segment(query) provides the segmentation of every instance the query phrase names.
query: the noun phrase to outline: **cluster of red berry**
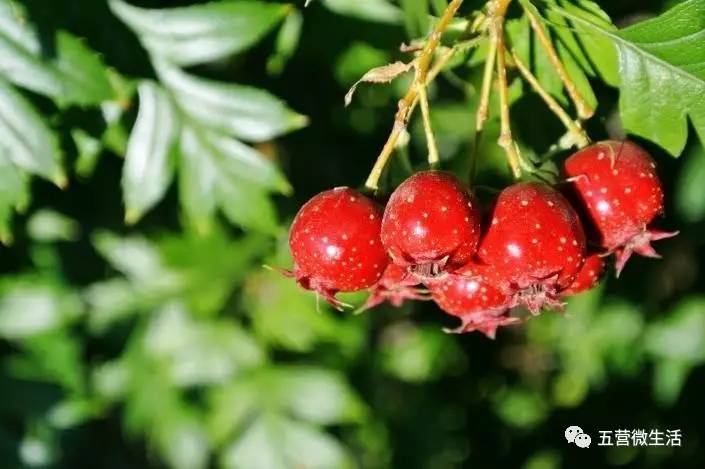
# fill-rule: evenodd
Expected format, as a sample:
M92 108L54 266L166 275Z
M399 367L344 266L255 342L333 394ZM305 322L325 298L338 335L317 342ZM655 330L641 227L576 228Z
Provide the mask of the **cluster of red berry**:
M652 159L643 149L631 142L608 141L595 144L572 155L564 163L565 182L561 191L542 183L524 182L507 187L498 196L483 228L480 206L470 191L450 173L436 171L416 172L393 192L383 212L375 202L349 187L337 188L316 195L301 208L292 225L289 242L294 261L293 275L302 287L317 292L335 306L340 306L335 293L369 289L371 293L365 308L387 301L398 306L406 299L432 299L447 313L460 318L461 324L454 332L480 331L493 338L497 328L521 320L508 314L513 307L522 305L535 315L544 307L561 308L561 298L592 288L603 274L605 254L615 253L618 275L632 252L651 257L658 257L649 242L677 234L650 229L648 225L663 211L663 191Z

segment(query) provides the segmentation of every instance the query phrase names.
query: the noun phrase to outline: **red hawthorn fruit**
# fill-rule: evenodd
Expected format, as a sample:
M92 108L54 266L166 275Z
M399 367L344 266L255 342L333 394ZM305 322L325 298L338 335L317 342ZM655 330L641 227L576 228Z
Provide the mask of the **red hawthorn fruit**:
M601 246L616 254L616 269L618 275L633 252L648 257L660 257L649 242L674 236L679 232L667 232L651 229L646 226L658 215L664 214L663 192L654 161L646 151L634 143L627 141L603 141L576 152L564 162L564 172L581 201L600 238L599 242Z
M395 264L413 271L420 279L427 279L438 275L442 272L457 269L471 260L476 251L480 233L480 216L479 205L460 181L450 173L437 171L426 171L414 174L400 185L392 194L384 212L381 236L383 244Z
M405 269L393 263L390 263L379 281L370 288L370 295L365 303L360 309L362 311L372 308L386 301L390 303L397 308L402 306L405 300L428 300L425 289L417 288L419 284L418 280Z
M505 293L513 295L513 304L523 304L535 315L545 305L561 307L559 293L572 284L584 262L585 250L585 236L578 216L572 207L562 195L547 185L536 183L518 183L503 190L498 197L492 214L490 226L480 244L478 256L480 262L493 267L495 277L492 281Z
M560 293L564 296L570 296L592 289L600 280L604 272L605 263L603 255L596 253L594 253L587 256L583 265L570 287Z
M477 330L494 339L498 327L518 322L520 319L507 315L510 307L511 298L493 285L488 278L487 272L491 267L469 264L463 268L428 282L428 287L433 299L444 312L457 317L461 320L461 325L457 328L445 332L462 333Z
M346 187L340 187L320 193L304 204L297 214L290 229L289 244L294 262L293 273L289 272L303 288L314 291L319 294L336 307L340 307L341 303L333 296L340 291L347 292L360 290L374 285L381 277L389 262L389 258L381 243L380 234L382 211L373 201L356 191Z

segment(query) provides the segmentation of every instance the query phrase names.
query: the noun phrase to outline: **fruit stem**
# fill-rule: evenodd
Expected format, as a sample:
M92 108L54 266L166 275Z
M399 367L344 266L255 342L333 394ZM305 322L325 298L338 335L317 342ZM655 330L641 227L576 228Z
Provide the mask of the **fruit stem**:
M508 91L506 72L506 50L504 42L504 16L507 8L511 0L497 0L490 6L491 22L491 42L495 44L496 55L497 81L499 90L500 108L500 123L501 127L498 145L504 149L510 168L515 179L521 178L520 154L518 148L512 136L510 123Z
M435 26L416 60L416 71L414 79L406 94L399 102L392 129L364 185L369 189L374 191L378 190L378 183L384 168L395 147L400 134L406 127L414 101L417 99L420 89L426 86L428 69L434 53L440 42L440 38L464 0L452 0Z
M457 43L450 47L443 49L442 47L438 57L430 68L427 75L427 83L433 82L443 69L450 59L454 56L456 52L463 50L468 50L479 45L483 37L475 37L475 38ZM409 113L411 115L414 111L419 101L419 97L418 94L412 103Z
M527 82L531 85L534 90L543 100L549 108L561 121L573 137L575 142L579 148L586 147L590 143L587 135L578 122L574 121L553 97L545 90L536 78L521 60L516 52L512 48L511 53L514 63Z
M476 132L477 134L481 133L488 116L489 104L495 59L497 42L491 38L485 63L483 77L480 100L476 114Z
M431 124L429 107L427 94L425 85L419 85L418 93L422 116L424 130L427 143L428 155L428 163L432 170L438 167L439 157L435 138Z
M522 2L522 7L530 22L531 27L534 31L538 39L540 44L546 53L554 69L560 78L565 88L576 108L578 115L581 119L587 119L591 117L595 111L585 100L578 90L575 84L571 79L564 65L558 55L549 37L536 14Z

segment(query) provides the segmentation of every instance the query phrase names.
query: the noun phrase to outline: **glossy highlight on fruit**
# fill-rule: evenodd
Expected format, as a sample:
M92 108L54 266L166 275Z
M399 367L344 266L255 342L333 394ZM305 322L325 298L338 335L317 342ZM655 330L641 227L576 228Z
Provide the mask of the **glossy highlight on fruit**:
M516 323L520 319L507 315L510 307L511 298L493 285L491 279L492 275L487 276L488 267L470 264L455 272L428 282L428 286L433 299L444 312L457 317L461 320L461 324L458 328L446 331L457 333L471 332L477 330L482 332L490 338L494 338L497 328L506 325Z
M572 284L583 264L586 246L584 233L578 216L567 200L553 188L541 183L519 183L505 189L498 196L487 232L481 242L478 252L480 263L494 267L495 283L504 293L514 295L514 303L526 305L532 313L537 314L543 305L560 307L559 292Z
M333 297L338 291L347 292L360 290L372 286L380 279L388 264L389 259L379 237L382 214L381 210L373 201L356 191L346 187L340 187L317 194L298 211L290 230L289 243L294 262L293 275L303 288L315 291L338 308L341 304Z
M614 252L617 257L617 271L618 275L633 252L648 257L659 257L649 242L674 236L678 233L650 229L647 225L664 212L663 191L656 169L656 164L647 152L633 142L625 141L603 141L590 146L572 155L564 162L564 171L597 233L597 242L609 252Z
M457 269L471 260L476 251L480 235L480 214L478 204L465 187L456 177L449 173L438 171L426 171L415 174L402 183L392 194L385 210L382 225L382 241L396 265L410 269L421 279L433 277L443 272Z

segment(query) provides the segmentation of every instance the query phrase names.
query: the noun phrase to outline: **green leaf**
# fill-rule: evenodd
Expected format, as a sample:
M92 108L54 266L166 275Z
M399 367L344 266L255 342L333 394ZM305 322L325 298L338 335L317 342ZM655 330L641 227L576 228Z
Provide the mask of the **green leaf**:
M93 237L93 244L103 257L116 269L124 274L136 283L149 283L163 277L167 274L159 254L151 243L144 238L136 236L123 238L108 232L98 232Z
M65 185L65 177L59 165L60 153L55 135L49 128L34 108L20 94L0 78L0 139L7 150L7 155L15 165L31 173L36 174L53 181L59 185Z
M521 428L533 428L547 418L549 410L548 405L542 395L536 392L519 388L509 388L499 394L495 400L495 409L498 415L508 424Z
M550 21L555 27L551 30L546 29L547 34L553 45L570 78L580 94L593 110L597 105L597 101L586 74L592 72L590 61L585 56L583 49L577 41L573 32L568 26L564 18L554 14ZM522 17L518 22L517 32L522 34L513 41L519 44L520 57L535 70L535 75L544 88L565 107L569 102L568 97L561 80L540 42L537 38L530 39L528 17ZM536 16L541 17L540 11L529 1L521 1L522 5L532 11ZM533 53L529 54L528 48L533 44ZM548 2L552 5L556 2ZM526 41L526 45L521 44Z
M96 104L111 98L113 93L107 75L107 69L97 54L90 49L79 39L65 31L58 31L53 39L51 56L46 56L45 48L33 27L28 23L26 14L20 5L8 0L1 0L0 5L0 74L16 85L53 98L61 105L74 104L85 105Z
M71 131L71 135L77 150L77 158L74 164L74 172L81 178L87 179L92 175L98 163L103 147L102 142L81 129L75 129Z
M39 278L10 278L0 286L0 337L11 339L22 339L42 333L57 328L72 318L82 313L82 307L76 296L57 287Z
M159 360L173 382L176 386L188 386L218 383L230 378L236 373L246 368L256 366L262 363L264 354L248 334L230 322L225 321L211 322L195 322L183 306L177 303L170 303L152 316L144 337L144 346L147 354Z
M167 419L161 422L156 433L157 446L169 468L176 469L204 469L208 467L209 453L210 449L205 431L193 412L183 410L171 412Z
M675 156L681 153L687 140L688 116L702 140L705 141L705 100L701 99L705 92L705 48L701 39L705 32L705 0L686 0L659 16L618 31L614 31L563 9L556 10L594 34L598 34L612 41L618 52L620 77L620 111L624 127L629 131L654 141Z
M589 76L598 76L609 85L618 86L619 80L617 55L610 40L600 35L595 34L579 24L568 21L566 17L549 9L546 16L549 26L553 26L552 30L559 43ZM615 30L609 17L596 3L586 0L578 0L575 4L562 0L554 0L549 3L553 6L557 4L568 11L593 23L598 24L608 30Z
M140 38L145 48L155 55L179 65L191 65L218 60L247 49L257 42L283 18L289 7L283 4L276 4L253 1L225 2L214 2L177 8L145 9L132 6L120 0L110 0L110 6L114 13L132 29Z
M271 234L276 234L279 229L276 212L273 204L266 192L238 178L231 177L229 178L220 178L217 187L217 196L220 207L227 218L232 222L238 225Z
M336 78L340 84L349 87L370 69L381 66L392 61L391 56L385 51L374 47L365 42L353 42L338 56L335 65L335 74Z
M402 22L403 18L403 14L400 9L386 0L367 0L363 1L355 0L323 0L322 3L328 9L338 14L375 22L394 24L398 24Z
M312 426L297 422L276 414L265 414L251 424L241 438L223 451L222 458L222 466L229 469L245 468L272 469L286 469L294 467L304 467L312 469L339 469L352 467L350 456L336 440Z
M184 127L181 139L181 150L183 157L180 170L180 197L182 205L189 220L200 232L208 232L215 207L220 207L230 221L243 227L270 233L276 232L277 226L276 212L265 188L274 186L288 191L288 183L272 164L256 151L237 141L224 135L191 127Z
M427 32L429 25L429 2L426 0L401 0L401 5L404 15L404 23L406 30L408 36L412 38L419 37Z
M138 90L140 101L139 110L136 121L129 138L122 177L122 186L126 212L125 218L130 223L134 223L163 197L173 177L174 163L174 146L177 139L179 122L170 98L158 85L145 80L139 86Z
M61 386L67 391L75 394L79 394L85 391L84 368L82 358L81 342L64 328L60 328L40 334L27 337L23 339L21 346L23 353L12 357L9 366L10 373L14 376L23 379L55 383Z
M76 240L80 231L80 226L77 221L58 212L46 209L42 209L34 213L28 221L27 228L29 235L35 240L44 242L63 241L69 241Z
M7 244L12 241L12 234L10 228L10 223L12 215L17 207L23 205L28 196L28 190L26 178L15 166L10 160L6 149L0 144L0 242Z
M203 126L231 134L236 137L251 141L265 141L285 133L302 127L307 123L307 119L291 110L280 100L266 91L252 87L209 80L187 74L181 70L161 62L156 65L161 80L172 92L177 103L183 112Z
M420 383L436 379L453 370L463 369L462 354L455 341L436 327L417 327L409 323L399 323L386 329L382 335L380 354L382 365L386 372L399 379L414 383Z
M128 316L137 309L144 306L145 301L131 282L123 278L119 277L105 281L93 283L83 292L83 297L89 307L88 325L91 332L97 334L103 333L116 321Z
M315 298L307 292L302 291L295 283L276 272L262 272L248 277L244 297L245 305L255 331L262 340L274 347L280 347L301 352L310 351L319 342L337 342L346 339L347 331L343 324L327 310L317 311L315 305Z
M267 69L269 73L276 75L280 74L288 61L293 55L298 46L301 35L303 23L303 16L299 10L292 10L287 16L276 38L274 54L268 60L267 65Z
M269 398L281 405L284 410L300 419L323 425L357 422L361 421L366 412L362 403L350 387L342 374L327 370L310 367L278 367L267 379L273 393Z
M261 153L253 148L227 136L213 132L204 131L204 136L209 146L213 151L216 163L221 170L227 174L246 181L261 188L273 190L286 194L291 193L291 187L284 176L274 163Z
M100 103L114 98L114 93L108 75L108 70L98 55L84 44L82 40L64 31L58 31L56 39L56 56L52 62L62 89L57 99L59 105L75 104L80 105L91 105ZM23 87L22 83L16 84Z
M682 389L685 384L692 367L689 363L675 360L657 360L654 368L653 381L654 395L656 400L661 403L669 405L674 404L680 394Z
M675 205L680 215L686 220L690 222L697 222L702 220L705 216L705 148L699 145L693 147L688 153L679 174L678 181L675 185Z
M646 348L652 355L663 358L697 364L705 362L705 297L693 297L683 301L664 319L649 326L645 340Z
M179 169L179 196L180 202L189 222L195 226L199 232L208 232L211 222L217 206L216 191L217 169L211 160L208 150L205 148L197 131L189 126L183 126L180 142L181 158Z

